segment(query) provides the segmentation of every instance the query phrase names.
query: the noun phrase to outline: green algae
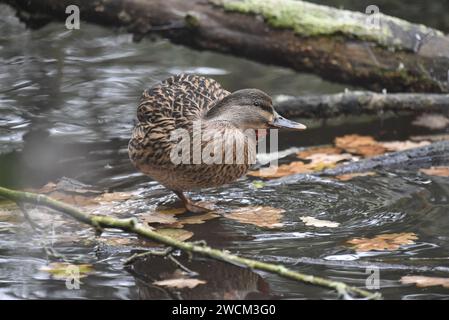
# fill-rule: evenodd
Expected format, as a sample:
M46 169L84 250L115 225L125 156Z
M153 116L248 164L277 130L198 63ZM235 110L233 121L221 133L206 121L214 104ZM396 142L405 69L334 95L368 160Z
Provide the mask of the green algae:
M424 34L432 33L435 35L444 35L442 33L422 25L416 25L403 20L385 15L377 12L375 17L358 12L337 9L325 6L302 1L284 0L210 0L211 3L222 7L228 11L237 12L245 14L253 14L262 16L268 25L274 28L289 29L293 30L298 35L311 37L314 36L329 36L337 34L341 34L351 38L357 38L363 40L374 42L383 46L388 46L406 49L412 49L413 43L409 36L404 40L400 33L409 32L414 32ZM381 22L376 24L371 23L375 19Z

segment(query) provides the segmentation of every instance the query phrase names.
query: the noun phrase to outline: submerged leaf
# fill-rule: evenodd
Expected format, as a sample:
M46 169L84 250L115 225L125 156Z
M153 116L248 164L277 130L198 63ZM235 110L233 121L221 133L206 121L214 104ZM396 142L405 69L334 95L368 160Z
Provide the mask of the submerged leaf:
M255 206L253 207L244 207L237 209L225 214L225 217L231 219L238 221L242 223L252 224L260 227L269 228L275 228L283 226L282 222L281 224L282 214L286 210L265 206Z
M337 227L341 224L340 223L327 220L323 220L317 219L313 217L308 216L306 217L302 217L300 218L307 226L322 227L336 228Z
M152 282L155 285L167 287L180 289L184 288L188 288L191 289L201 284L206 284L206 281L198 279L186 278L180 278L176 279L170 279Z
M399 280L404 284L416 284L417 287L419 287L442 286L446 288L449 288L449 278L436 277L418 276L404 276Z
M193 232L188 231L183 229L169 228L164 228L156 230L156 232L162 235L173 238L179 241L184 241L191 238L193 236Z
M104 193L98 196L94 199L95 202L99 202L99 203L103 202L122 201L127 200L135 196L135 194L131 192L113 192L111 193Z
M386 250L395 250L399 249L402 245L410 245L416 243L413 241L419 239L415 233L393 233L391 234L383 234L376 236L373 238L357 238L347 241L347 243L353 245L356 251L363 252L377 250L381 251Z
M173 215L175 214L165 214L155 211L157 212L152 212L144 214L142 218L141 218L144 223L149 224L172 224L178 222L178 219Z
M420 169L420 172L422 172L426 174L426 175L437 176L445 177L449 177L449 167L447 166L441 166L439 167L433 167L426 169Z

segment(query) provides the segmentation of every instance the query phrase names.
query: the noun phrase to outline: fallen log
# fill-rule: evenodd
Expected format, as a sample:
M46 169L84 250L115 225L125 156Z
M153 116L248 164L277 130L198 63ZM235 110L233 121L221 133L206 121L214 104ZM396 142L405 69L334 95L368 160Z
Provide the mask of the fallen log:
M321 176L333 176L354 173L365 172L375 170L405 169L427 168L433 166L449 165L449 141L441 141L425 146L397 152L390 153L383 155L358 161L339 166L335 168L323 170L315 175Z
M248 58L261 62L289 67L299 71L313 72L327 79L365 87L375 91L385 88L390 92L449 92L448 74L449 66L449 37L437 30L378 13L369 15L293 0L134 0L0 0L15 7L23 21L39 26L53 19L65 21L68 15L65 11L69 5L78 5L82 20L107 26L122 27L140 37L156 33L176 43L202 50L211 50Z
M286 117L317 118L329 118L344 115L373 114L389 111L397 113L402 112L410 112L415 113L432 112L449 114L449 94L430 94L408 93L386 94L367 91L347 91L349 92L327 95L314 95L294 97L284 99L276 104L276 110Z

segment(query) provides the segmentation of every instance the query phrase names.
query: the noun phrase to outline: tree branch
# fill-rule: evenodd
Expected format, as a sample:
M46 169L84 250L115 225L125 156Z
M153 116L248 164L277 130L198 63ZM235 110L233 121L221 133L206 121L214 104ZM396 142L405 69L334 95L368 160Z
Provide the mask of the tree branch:
M0 187L0 196L6 198L19 204L24 203L29 203L47 207L63 213L79 221L97 228L113 228L136 234L148 239L191 253L195 253L207 257L223 261L229 263L276 274L282 277L313 285L329 288L335 290L340 295L344 297L349 298L354 296L369 299L381 299L380 293L374 293L336 281L297 272L287 268L285 266L262 262L242 257L223 251L202 245L197 245L191 242L183 242L163 235L153 230L141 223L135 218L122 219L109 216L91 215L81 211L74 207L46 196L27 192L23 192Z
M367 91L348 91L348 92L326 95L313 95L288 98L277 103L276 106L277 111L286 117L321 118L328 118L343 115L374 114L380 112L390 111L397 112L411 112L415 113L430 112L436 112L449 114L449 94L418 94L408 93L386 94Z

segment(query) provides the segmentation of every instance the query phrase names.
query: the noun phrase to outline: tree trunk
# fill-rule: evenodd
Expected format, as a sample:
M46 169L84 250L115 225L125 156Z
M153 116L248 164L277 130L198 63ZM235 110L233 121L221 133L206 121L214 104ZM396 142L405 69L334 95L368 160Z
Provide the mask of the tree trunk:
M228 53L266 63L289 67L299 71L313 72L327 79L365 87L377 91L385 88L390 92L408 91L417 92L449 92L448 76L449 64L449 38L440 31L381 14L370 15L332 8L299 1L283 0L97 0L0 0L16 7L21 18L31 23L37 21L39 25L48 21L44 17L65 21L68 15L65 11L68 5L78 5L82 20L104 25L122 27L140 37L156 32L176 43L199 49L204 49Z
M449 114L449 94L422 94L418 93L394 94L384 94L365 91L354 91L328 95L314 95L288 98L277 103L276 106L277 111L286 117L319 118L328 118L343 115L374 114L387 111L400 112L411 112L416 113L433 112Z

